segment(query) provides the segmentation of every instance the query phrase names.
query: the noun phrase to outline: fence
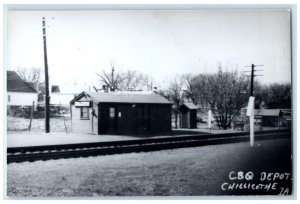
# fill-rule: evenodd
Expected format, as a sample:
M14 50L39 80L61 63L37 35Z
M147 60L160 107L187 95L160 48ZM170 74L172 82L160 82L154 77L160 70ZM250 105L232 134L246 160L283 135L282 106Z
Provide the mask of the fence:
M7 131L24 131L41 132L45 132L45 112L44 108L39 106L33 111L32 106L21 106L17 107L8 107L7 124ZM71 125L70 110L69 106L51 105L50 108L50 132L71 132Z

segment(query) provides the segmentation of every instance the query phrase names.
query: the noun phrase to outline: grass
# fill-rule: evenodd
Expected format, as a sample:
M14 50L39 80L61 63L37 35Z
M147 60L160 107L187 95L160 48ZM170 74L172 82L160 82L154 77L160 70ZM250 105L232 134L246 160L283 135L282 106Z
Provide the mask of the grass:
M228 181L228 175L230 171L252 171L257 175L264 171L269 172L291 172L291 161L290 140L286 139L279 139L273 141L269 140L257 142L255 148L250 148L248 143L242 143L207 146L203 147L168 150L146 153L135 153L105 156L59 160L39 161L31 163L27 162L18 164L14 163L7 165L7 195L10 197L75 197L79 196L83 197L112 196L190 196L211 195L278 194L278 190L269 192L261 191L222 191L220 187L223 182ZM286 182L279 185L291 187L291 180Z
M28 131L28 128L30 123L30 119L21 118L8 116L7 119L7 130L10 131ZM51 132L65 132L65 128L64 121L62 117L58 117L60 118L50 118L50 124ZM31 132L45 132L45 120L46 119L43 118L39 119L33 119L32 122L31 128ZM66 126L68 131L72 130L71 129L71 119L69 118L65 118Z

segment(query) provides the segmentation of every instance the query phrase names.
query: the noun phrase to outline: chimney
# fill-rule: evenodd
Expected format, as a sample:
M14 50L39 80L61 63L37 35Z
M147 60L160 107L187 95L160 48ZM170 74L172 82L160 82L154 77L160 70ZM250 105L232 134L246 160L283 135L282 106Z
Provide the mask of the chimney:
M107 86L105 84L104 86L103 84L102 89L104 92L108 92Z

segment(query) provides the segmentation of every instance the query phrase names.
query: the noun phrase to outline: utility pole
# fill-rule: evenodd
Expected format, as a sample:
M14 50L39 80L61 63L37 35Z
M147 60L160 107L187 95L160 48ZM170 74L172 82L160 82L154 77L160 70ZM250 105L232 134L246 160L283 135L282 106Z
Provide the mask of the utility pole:
M260 75L254 75L254 72L257 71L263 71L261 70L255 70L255 67L260 66L264 66L262 65L256 65L252 64L251 67L251 78L250 91L250 95L247 112L247 116L249 116L250 134L250 147L253 147L254 145L254 118L255 102L255 98L253 93L254 87L254 77Z
M45 17L43 17L42 20L43 37L44 53L44 57L45 75L45 89L46 93L45 104L45 132L48 133L50 132L50 102L49 89L49 85L48 68L47 55L46 38L46 28Z
M254 69L255 65L253 63L251 66L251 85L250 92L250 96L253 96L253 92L254 78Z
M263 76L261 75L255 75L254 72L257 71L263 71L261 70L255 70L255 67L262 66L264 65L256 65L252 64L251 66L244 66L247 67L251 67L251 72L250 70L251 74L250 77L251 77L250 92L250 96L254 96L254 77L257 76ZM248 71L243 71L246 72L250 72Z

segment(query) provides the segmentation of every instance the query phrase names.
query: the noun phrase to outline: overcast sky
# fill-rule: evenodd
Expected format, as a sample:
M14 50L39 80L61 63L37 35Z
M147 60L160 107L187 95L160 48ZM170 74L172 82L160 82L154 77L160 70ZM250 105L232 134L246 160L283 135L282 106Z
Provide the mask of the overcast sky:
M290 27L290 15L288 10L216 10L158 11L59 11L52 12L48 11L9 11L8 22L8 69L39 67L44 68L42 32L42 16L47 18L47 39L49 71L51 78L51 84L63 84L71 82L75 79L80 83L95 84L97 78L95 72L101 73L101 70L109 70L112 62L117 69L126 70L136 70L153 77L156 82L161 83L165 80L177 74L190 73L194 74L216 72L220 62L224 69L242 71L251 69L243 67L253 64L263 64L263 71L258 74L265 75L258 78L262 83L285 82L290 82L291 78Z

